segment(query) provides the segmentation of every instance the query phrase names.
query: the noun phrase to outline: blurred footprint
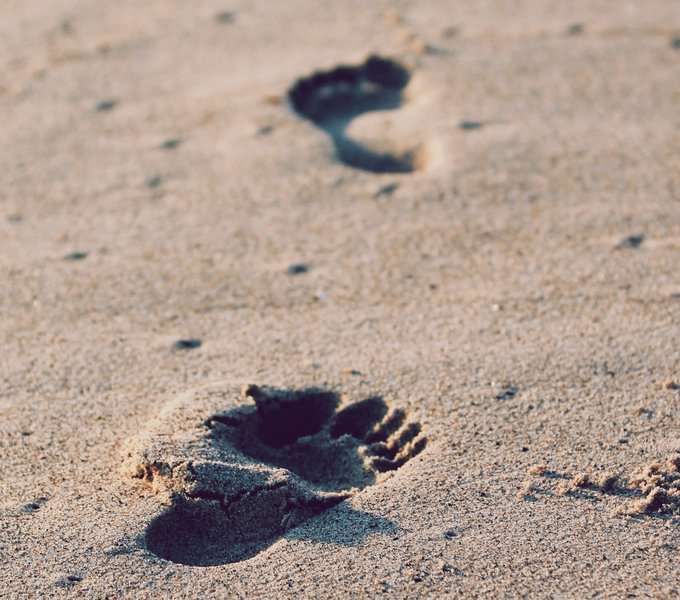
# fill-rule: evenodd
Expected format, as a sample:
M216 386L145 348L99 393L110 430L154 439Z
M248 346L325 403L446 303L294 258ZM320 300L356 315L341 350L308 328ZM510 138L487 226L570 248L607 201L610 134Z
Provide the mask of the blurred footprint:
M362 114L374 111L385 111L397 109L404 103L404 91L411 78L409 70L396 61L378 56L372 56L358 66L341 65L327 71L318 71L309 76L297 80L288 92L288 98L293 108L298 114L312 122L329 135L334 145L337 158L348 166L375 173L411 173L423 167L426 161L424 144L412 139L398 139L392 134L386 135L384 124L377 122L377 131L358 131L353 127L350 135L350 124Z

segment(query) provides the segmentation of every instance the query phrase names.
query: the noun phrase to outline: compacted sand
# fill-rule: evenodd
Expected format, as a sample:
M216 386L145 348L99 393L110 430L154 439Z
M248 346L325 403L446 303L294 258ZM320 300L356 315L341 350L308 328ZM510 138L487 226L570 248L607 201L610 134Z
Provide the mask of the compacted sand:
M132 0L4 0L0 9L0 332L0 598L551 597L671 597L677 594L680 545L680 326L680 10L675 0L360 1Z

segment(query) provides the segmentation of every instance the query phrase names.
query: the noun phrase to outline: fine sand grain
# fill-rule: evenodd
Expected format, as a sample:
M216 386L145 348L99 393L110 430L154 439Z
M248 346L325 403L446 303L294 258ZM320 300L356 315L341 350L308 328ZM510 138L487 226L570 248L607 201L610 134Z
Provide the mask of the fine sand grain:
M291 0L286 2L5 0L0 7L0 335L0 598L397 598L480 597L569 598L674 597L680 574L680 11L676 0L344 1Z

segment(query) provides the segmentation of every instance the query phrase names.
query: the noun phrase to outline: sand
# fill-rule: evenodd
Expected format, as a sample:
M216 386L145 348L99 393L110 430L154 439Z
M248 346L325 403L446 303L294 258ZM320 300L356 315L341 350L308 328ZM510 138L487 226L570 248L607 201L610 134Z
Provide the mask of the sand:
M680 13L676 1L552 0L280 2L4 0L0 22L0 326L4 345L0 369L0 598L237 598L478 597L571 598L672 597L677 594L680 519L677 418L680 411L680 150Z

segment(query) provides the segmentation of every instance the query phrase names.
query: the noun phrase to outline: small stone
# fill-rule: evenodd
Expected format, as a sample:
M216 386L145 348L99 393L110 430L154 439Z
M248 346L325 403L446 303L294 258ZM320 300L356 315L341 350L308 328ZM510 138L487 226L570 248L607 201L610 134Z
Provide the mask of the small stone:
M106 99L98 102L95 108L96 112L108 112L114 109L118 103L117 100L111 99Z
M680 389L680 384L679 384L675 381L671 379L670 379L663 381L662 387L667 390L676 390Z
M506 400L514 398L517 395L519 391L517 387L511 385L504 388L496 394L495 398L498 400Z
M161 176L156 175L148 178L145 183L148 188L153 189L157 188L161 185L163 180Z
M170 150L175 149L181 145L183 141L179 138L171 138L166 140L161 144L161 148L166 150Z
M584 25L581 23L575 23L570 25L567 29L567 34L573 36L580 35L584 33L585 29Z
M173 348L177 350L188 350L200 348L203 342L199 339L191 338L189 339L182 339L178 340L173 344Z
M393 182L382 186L378 189L374 195L375 199L385 196L391 196L399 187L399 183Z
M223 11L215 15L215 21L220 24L230 24L234 22L236 16L234 12L230 11Z
M15 213L7 215L6 220L11 223L18 223L23 221L23 216L18 213Z
M255 133L259 136L265 136L271 134L274 130L274 126L270 125L264 125L266 126L259 127Z
M645 234L636 234L627 237L617 244L616 249L635 249L641 246L645 239Z
M87 252L79 251L74 251L64 256L63 259L67 261L78 261L83 260L88 257L88 253Z
M672 49L676 50L680 50L680 36L677 36L672 39L670 44Z
M444 538L448 540L455 539L453 538L457 537L458 533L455 528L450 528L446 530L445 530L443 534Z
M298 275L307 273L310 269L309 265L302 263L294 263L289 265L286 272L290 275Z
M466 131L475 130L479 129L483 127L483 123L478 121L463 120L459 124L459 128Z

